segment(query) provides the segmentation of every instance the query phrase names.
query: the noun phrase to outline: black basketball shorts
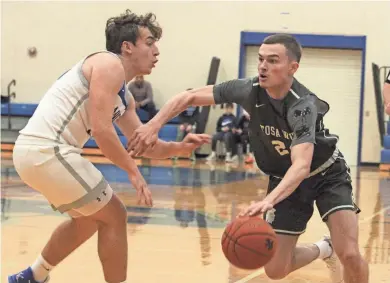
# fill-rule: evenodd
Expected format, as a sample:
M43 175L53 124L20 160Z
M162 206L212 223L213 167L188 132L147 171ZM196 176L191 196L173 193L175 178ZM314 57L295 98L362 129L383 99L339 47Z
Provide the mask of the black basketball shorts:
M284 200L276 204L273 209L264 214L264 218L273 228L277 234L299 235L305 232L307 223L312 216L315 202L323 221L326 222L329 216L333 213L340 210L352 210L359 214L360 210L355 204L353 198L350 170L341 154L333 164L322 172L304 180L292 194ZM279 183L282 179L270 176L268 190L267 194L271 192Z

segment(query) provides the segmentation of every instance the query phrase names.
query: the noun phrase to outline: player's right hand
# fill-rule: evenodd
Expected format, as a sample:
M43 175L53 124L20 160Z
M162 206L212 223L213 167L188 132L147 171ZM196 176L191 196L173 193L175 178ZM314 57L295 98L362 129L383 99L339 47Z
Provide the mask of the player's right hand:
M138 205L142 205L153 206L152 194L151 193L146 182L140 172L135 173L137 174L131 173L128 174L130 180L132 184L135 188L137 193L137 203Z

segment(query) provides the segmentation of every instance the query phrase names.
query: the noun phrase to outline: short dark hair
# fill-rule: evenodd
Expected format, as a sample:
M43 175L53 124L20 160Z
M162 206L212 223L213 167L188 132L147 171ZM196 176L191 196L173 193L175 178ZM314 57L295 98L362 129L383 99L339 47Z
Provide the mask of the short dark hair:
M225 103L225 108L234 108L234 107L233 103Z
M106 37L106 50L117 54L121 54L121 48L123 41L131 41L135 46L136 41L139 36L139 27L145 27L149 29L156 40L160 39L162 35L162 29L156 21L156 16L152 13L148 13L144 15L138 15L134 13L127 9L124 13L119 16L112 17L107 20L105 33Z
M289 34L275 34L267 37L263 40L263 44L283 44L287 51L287 55L291 58L295 60L299 63L302 55L302 48L300 44L295 37Z

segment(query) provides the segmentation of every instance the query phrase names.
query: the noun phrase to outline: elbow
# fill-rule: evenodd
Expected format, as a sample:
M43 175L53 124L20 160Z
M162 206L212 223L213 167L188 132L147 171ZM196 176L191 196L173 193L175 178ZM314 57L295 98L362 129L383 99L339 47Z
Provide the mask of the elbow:
M111 134L112 133L112 129L109 129L111 128L107 126L105 127L98 127L94 126L96 127L92 127L90 133L92 137L97 138L104 137Z
M302 165L301 170L302 174L304 177L305 179L308 175L309 177L311 167L311 163L306 162L306 163Z
M304 166L306 167L302 167L302 177L303 175L305 179L308 175L309 177L310 171L310 166Z
M301 178L303 179L309 176L311 167L311 161L305 160L301 160L296 164L299 172L299 176L303 177Z

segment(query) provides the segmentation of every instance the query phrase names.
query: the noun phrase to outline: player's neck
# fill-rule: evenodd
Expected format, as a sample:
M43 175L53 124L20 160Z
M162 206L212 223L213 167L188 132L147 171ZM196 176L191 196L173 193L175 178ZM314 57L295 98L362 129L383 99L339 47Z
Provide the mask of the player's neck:
M291 88L293 81L293 79L291 79L285 84L272 88L267 88L266 90L269 96L274 99L276 100L280 100L285 98Z
M127 84L129 82L138 75L137 73L130 62L123 57L121 56L119 56L123 66L125 73L125 80Z

